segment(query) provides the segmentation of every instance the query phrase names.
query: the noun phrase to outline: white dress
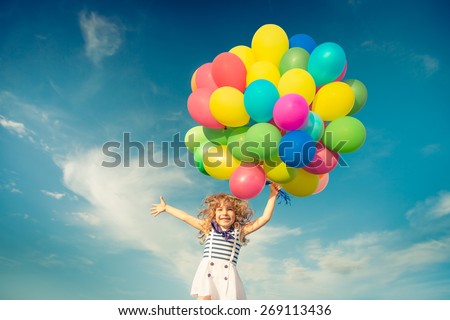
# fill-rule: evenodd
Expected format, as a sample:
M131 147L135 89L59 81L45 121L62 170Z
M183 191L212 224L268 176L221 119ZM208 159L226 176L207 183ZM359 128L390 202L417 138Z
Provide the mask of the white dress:
M242 245L239 235L239 230L233 230L232 235L234 239L225 240L224 236L216 232L212 229L205 242L203 258L198 267L192 283L191 294L193 297L204 296L210 296L215 300L246 300L246 296L243 284L239 276L236 266L240 249Z

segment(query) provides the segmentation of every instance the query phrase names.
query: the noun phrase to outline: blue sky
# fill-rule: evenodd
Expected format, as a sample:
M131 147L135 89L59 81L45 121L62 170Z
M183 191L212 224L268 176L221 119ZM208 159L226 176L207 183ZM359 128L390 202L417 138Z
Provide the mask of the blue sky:
M165 3L154 1L3 1L0 5L0 204L0 299L189 299L190 284L202 252L195 230L165 214L155 219L148 214L150 205L162 194L169 203L195 215L205 194L229 190L227 183L202 175L194 167L179 168L172 163L166 168L139 167L135 151L130 167L102 168L102 145L109 141L122 141L124 132L130 133L132 141L153 142L159 156L164 142L178 133L182 136L196 123L190 118L186 106L192 73L201 65L237 45L251 45L252 36L260 26L269 23L280 25L289 36L300 33L310 34L317 43L336 42L344 48L349 63L346 78L362 80L370 95L364 108L355 115L366 126L367 138L363 148L344 157L349 166L335 168L326 189L318 195L293 199L291 206L278 205L271 223L250 237L250 243L242 252L238 266L250 299L450 299L450 173L446 161L450 156L448 130L448 80L450 51L446 35L449 25L445 1L374 1L362 0L322 1L270 1ZM249 202L258 215L262 212L268 193L267 189Z

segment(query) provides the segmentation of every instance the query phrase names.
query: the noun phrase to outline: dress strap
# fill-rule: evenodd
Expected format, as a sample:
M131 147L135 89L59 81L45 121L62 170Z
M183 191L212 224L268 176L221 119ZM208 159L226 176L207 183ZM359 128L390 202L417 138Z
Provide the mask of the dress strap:
M211 259L212 255L212 250L214 238L214 230L211 229L210 234L209 233L210 240L208 254L208 258Z
M240 234L240 227L239 229L235 229L235 233L233 242L233 246L230 258L229 257L229 262L232 263L234 259L235 250L236 250L237 239L239 238Z

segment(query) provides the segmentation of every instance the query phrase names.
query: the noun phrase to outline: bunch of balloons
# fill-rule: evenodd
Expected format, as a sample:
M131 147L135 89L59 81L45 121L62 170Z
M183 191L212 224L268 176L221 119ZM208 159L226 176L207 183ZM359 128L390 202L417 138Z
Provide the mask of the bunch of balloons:
M230 191L239 198L248 199L255 197L263 190L267 180L281 184L288 193L294 196L304 197L321 192L328 184L329 174L339 163L340 154L354 152L362 146L366 137L365 127L354 115L365 105L367 98L367 89L361 81L354 79L344 79L347 69L346 55L341 46L332 42L318 44L307 34L297 34L289 38L282 28L273 24L266 24L259 28L253 36L251 46L239 45L216 56L213 60L202 65L193 73L191 80L192 91L186 104L190 115L198 123L185 134L185 144L194 157L195 163L200 172L216 179L229 180Z

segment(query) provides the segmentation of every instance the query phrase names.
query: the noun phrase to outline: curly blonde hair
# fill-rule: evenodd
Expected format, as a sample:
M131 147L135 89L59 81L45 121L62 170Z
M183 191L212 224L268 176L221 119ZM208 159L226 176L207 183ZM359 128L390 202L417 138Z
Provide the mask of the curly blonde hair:
M247 224L249 224L253 215L253 210L249 206L247 201L238 198L232 195L223 193L217 193L219 194L210 195L205 198L202 203L203 208L198 215L198 218L204 220L204 229L200 231L197 237L200 239L200 243L203 244L211 231L211 222L215 220L215 212L217 208L221 206L222 203L227 206L231 206L232 207L236 217L233 226L236 230ZM244 244L248 244L248 239L244 237L242 240Z

